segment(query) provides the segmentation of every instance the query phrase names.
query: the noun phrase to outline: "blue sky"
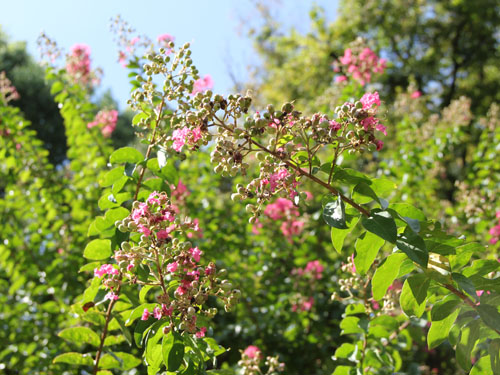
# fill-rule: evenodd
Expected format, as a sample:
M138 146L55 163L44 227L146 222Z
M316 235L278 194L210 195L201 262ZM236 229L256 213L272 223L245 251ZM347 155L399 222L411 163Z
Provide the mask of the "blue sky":
M101 88L110 88L114 97L118 100L120 108L124 108L129 92L127 73L117 62L117 49L113 41L113 36L109 29L110 19L118 14L141 34L154 38L163 33L174 35L177 43L192 42L193 59L199 70L201 75L210 74L215 82L215 89L222 94L229 92L232 85L228 66L239 80L246 76L247 66L259 62L252 48L252 41L242 32L242 25L259 24L258 13L255 9L251 0L178 1L174 0L150 1L106 0L86 0L82 1L66 0L1 0L0 24L3 30L14 40L23 40L27 42L28 50L38 58L36 39L42 30L67 51L74 43L84 43L90 46L92 51L92 64L105 70ZM278 18L287 26L293 26L302 31L307 31L309 24L308 12L313 3L318 4L326 8L329 20L334 19L337 0L316 0L266 0L272 3Z

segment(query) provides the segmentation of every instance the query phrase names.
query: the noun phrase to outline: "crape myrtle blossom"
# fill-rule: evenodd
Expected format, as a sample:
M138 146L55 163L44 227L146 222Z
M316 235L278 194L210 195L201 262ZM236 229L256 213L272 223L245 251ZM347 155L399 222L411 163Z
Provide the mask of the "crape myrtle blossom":
M205 77L201 78L200 78L194 82L193 87L193 91L192 89L191 95L196 95L194 94L205 92L203 91L211 90L213 87L213 81L210 75L205 75Z
M298 209L291 200L284 198L278 198L275 202L267 205L263 214L273 221L281 221L280 229L287 241L291 243L293 236L301 234L306 223L303 221L298 219L299 215L299 211ZM253 226L252 231L255 234L259 234L259 229L263 227L261 220L257 220Z
M490 240L489 239L489 243L493 245L497 243L500 239L500 211L497 211L496 213L496 217L498 220L498 224L494 226L489 230L489 234L492 236Z
M335 73L336 71L342 74L335 77L336 83L348 81L349 77L357 81L362 85L364 85L370 82L374 74L381 74L384 72L386 65L386 60L377 56L374 51L364 45L364 43L360 38L353 43L351 47L346 49L343 54L333 65Z
M66 71L73 81L81 84L86 85L90 84L91 80L91 71L90 50L90 46L83 44L76 44L70 48L70 55L67 55L66 67Z
M118 112L115 110L100 110L96 115L93 121L87 124L87 128L90 129L97 126L101 126L101 132L104 137L110 137L114 130L115 130L118 118Z
M305 267L300 267L292 269L291 274L294 278L294 288L299 291L293 300L291 308L292 312L305 311L310 311L314 304L315 300L312 295L315 291L317 287L317 281L323 278L323 273L325 268L319 260L312 260L307 263Z
M5 71L1 71L3 72L0 72L0 101L1 101L5 104L13 100L17 100L20 98L19 94L16 89L12 84L10 80L6 77L6 75Z
M186 240L188 231L196 226L190 218L181 219L172 204L166 193L154 191L141 202L135 201L129 216L114 223L121 232L140 233L140 239L136 242L124 241L114 255L118 268L111 265L104 265L95 271L96 275L112 273L112 277L121 270L121 274L132 284L154 283L164 292L159 295L155 306L142 312L141 320L155 319L170 322L163 330L165 334L174 329L188 332L199 338L206 336L207 328L199 325L196 320L200 314L209 318L216 314L216 310L203 306L210 296L218 297L222 302L226 310L236 304L240 293L233 289L228 280L223 280L214 263L202 264L203 251ZM122 282L116 278L108 282L104 281L105 286L112 288L110 298L117 299L114 288ZM137 264L149 267L148 278L144 279L140 274L137 267L128 267ZM175 288L173 295L166 292L165 278L168 274L168 284Z

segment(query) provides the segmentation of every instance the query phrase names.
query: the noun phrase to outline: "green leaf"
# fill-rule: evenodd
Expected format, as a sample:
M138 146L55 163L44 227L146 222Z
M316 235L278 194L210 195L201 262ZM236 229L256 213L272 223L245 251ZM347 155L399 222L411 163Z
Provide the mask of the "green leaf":
M366 310L364 304L353 303L346 306L345 313L346 316L354 315L364 313L366 313Z
M455 255L450 255L449 259L452 270L456 270L460 269L466 265L470 260L470 259L473 254L482 254L485 250L484 246L478 243L469 243L464 245L456 247L455 250Z
M476 289L472 281L464 275L455 272L451 274L451 275L453 279L458 285L458 286L472 297L477 300L479 299L476 293Z
M459 364L464 370L469 371L471 366L471 359L472 351L478 338L480 333L480 325L478 320L473 320L462 328L460 331L459 338L456 348L456 357Z
M400 297L400 304L402 309L408 317L414 316L421 317L425 309L428 288L430 284L430 279L424 274L420 273L411 276L405 280Z
M125 326L129 326L137 319L143 315L144 309L148 309L151 312L159 304L153 303L143 303L137 307L131 312L129 317L125 322Z
M128 216L130 214L129 210L123 207L119 207L108 210L105 215L106 220L113 223L117 221L117 220L121 220Z
M431 321L439 321L445 319L455 311L461 304L461 300L454 297L451 297L441 301L437 302L433 307L431 311Z
M345 238L352 230L356 225L359 220L359 216L354 216L346 215L346 221L347 229L341 229L333 227L331 229L331 238L334 249L339 253L341 252Z
M134 148L130 147L124 147L119 149L118 149L112 153L110 157L110 161L112 164L129 163L137 163L141 162L144 158L141 152Z
M64 86L62 82L60 81L55 81L52 85L50 92L51 95L55 95L62 91L64 88Z
M181 336L176 332L171 331L167 335L163 337L162 346L163 361L168 371L174 372L180 367L183 361L184 355L184 343Z
M124 173L124 168L123 166L119 166L112 169L105 174L99 181L101 187L107 187L113 185L113 183L123 177Z
M358 238L355 244L356 254L354 261L356 267L356 271L363 275L369 270L375 259L380 249L384 244L384 240L378 236L370 232L365 232L362 236Z
M376 209L373 209L370 217L362 216L362 225L369 231L389 242L394 243L396 242L397 234L397 230L396 225L392 217L389 212Z
M500 372L496 371L493 370L492 365L490 354L486 356L480 357L479 359L474 365L469 375L481 375L490 374L495 375L500 374Z
M348 229L346 224L345 207L344 203L339 195L335 200L330 201L325 204L323 210L323 217L325 221L329 226L340 229Z
M374 200L375 201L380 204L379 198L378 198L376 194L370 186L364 182L360 182L354 187L352 195L352 198L356 203L361 204L365 204L370 202Z
M58 356L54 358L53 363L65 363L73 365L79 365L92 366L93 364L93 360L91 355L89 354L84 354L73 352L68 352L70 353L65 353Z
M433 320L427 336L428 348L431 349L437 346L447 339L450 330L458 315L459 311L460 310L456 309L451 311L448 315L441 319L437 320ZM444 315L444 312L439 312L439 315ZM431 313L435 313L434 312L435 305ZM447 302L452 302L451 300Z
M114 352L113 354L120 360L121 364L121 370L127 371L138 366L142 361L134 356L128 353L124 352Z
M336 349L334 356L336 358L347 358L352 355L356 348L356 346L350 343L343 343L340 347Z
M58 336L68 341L79 345L86 343L98 347L100 343L100 339L97 333L96 333L91 329L87 327L73 327L65 329L58 333Z
M484 323L489 327L494 330L500 330L500 314L495 306L493 306L483 303L482 303L476 307L476 308L479 313L480 317Z
M109 258L111 254L111 241L107 239L96 239L88 243L84 250L83 256L88 259L93 260L100 260Z
M143 344L144 334L145 331L156 322L152 319L149 319L145 321L140 320L136 325L134 331L134 341L137 346L141 348Z
M347 334L358 333L363 333L363 329L359 326L360 319L357 317L352 316L348 316L341 321L340 326L341 330L341 335Z
M372 288L373 298L376 300L381 300L384 296L388 288L394 281L398 276L400 267L403 262L408 257L402 253L395 253L388 256L384 263L380 266L377 269L372 280Z
M428 260L429 256L424 240L418 235L407 225L403 234L398 235L396 243L397 247L403 252L412 260L423 267L427 267Z
M118 323L120 327L120 329L128 343L130 344L128 345L132 345L132 336L130 332L127 327L126 327L124 322L123 319L120 314L116 313L113 313L113 317L115 318Z
M101 358L99 363L99 367L103 369L119 369L121 368L121 364L120 360L110 353L105 353Z
M352 368L354 367L341 365L336 367L332 375L350 375L351 372L350 372Z
M176 167L175 166L175 161L171 159L170 158L162 167L160 163L161 170L160 168L159 176L168 181L169 184L173 184L176 187L179 181L179 175Z
M500 339L495 339L490 342L489 348L489 352L491 365L491 369L494 375L500 374Z

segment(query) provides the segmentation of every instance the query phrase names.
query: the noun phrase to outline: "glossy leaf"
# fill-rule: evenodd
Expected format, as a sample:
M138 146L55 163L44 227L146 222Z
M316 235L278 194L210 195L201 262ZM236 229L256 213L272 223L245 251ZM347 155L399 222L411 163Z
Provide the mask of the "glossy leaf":
M388 256L383 264L379 266L375 272L374 276L372 280L372 288L373 298L378 301L382 299L390 285L391 285L398 276L400 267L404 260L407 259L406 255L402 253L395 253Z
M387 241L392 243L396 243L397 233L397 229L394 220L388 211L384 211L373 209L371 213L370 217L362 216L362 225L369 231L373 233L383 239Z
M430 279L424 274L420 273L411 276L406 279L403 285L400 297L400 304L402 309L408 317L414 316L421 317L425 309L428 288L430 284Z
M384 244L384 240L378 236L370 232L365 232L362 236L358 238L355 244L356 254L354 261L356 267L356 271L363 275L369 270L375 259L380 249Z
M96 239L88 243L84 250L83 256L88 259L93 260L100 260L109 258L111 255L111 241L107 239Z
M162 345L162 349L163 361L168 371L174 372L180 367L183 362L184 354L184 343L182 339L178 333L172 331L163 337Z

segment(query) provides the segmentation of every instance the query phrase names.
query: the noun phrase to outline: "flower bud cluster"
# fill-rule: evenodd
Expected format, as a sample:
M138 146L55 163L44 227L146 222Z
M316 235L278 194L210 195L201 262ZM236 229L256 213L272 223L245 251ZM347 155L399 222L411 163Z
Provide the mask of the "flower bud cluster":
M112 21L110 27L111 31L114 35L114 40L118 47L118 62L124 67L130 62L140 49L152 48L152 42L145 36L141 36L137 35L136 30L130 27L131 26L118 15ZM163 43L163 39L160 40L160 35L157 42Z
M121 248L113 254L119 268L105 264L95 271L96 276L107 274L106 286L112 288L116 286L113 282L119 273L123 274L131 284L145 284L157 286L161 291L157 298L158 305L151 311L147 310L143 312L142 319L167 319L171 322L165 330L165 334L173 329L194 333L199 337L204 337L207 327L197 327L197 317L202 315L211 318L217 313L217 309L203 307L210 296L217 296L227 311L238 302L240 292L234 289L231 283L224 279L226 270L218 271L214 263L203 266L201 262L202 251L192 245L187 239L189 230L193 230L196 225L190 218L182 220L177 216L175 207L171 203L166 193L152 192L145 202L134 202L131 215L114 223L121 232L130 232L130 240L122 242Z
M350 130L346 132L345 136L351 147L349 152L363 151L373 145L379 150L383 147L383 142L375 137L375 130L379 131L386 135L386 127L381 124L378 118L375 117L377 113L377 107L381 104L378 93L365 93L360 100L354 103L347 102L343 105L336 108L335 111L338 117L343 123L347 123Z
M12 84L10 80L6 77L6 73L3 71L1 72L0 73L0 101L5 105L9 102L13 100L18 100L20 97L16 89Z
M256 346L250 344L244 351L240 351L242 356L241 360L237 363L242 369L241 375L277 375L282 372L283 372L285 368L285 364L280 362L278 356L274 357L269 356L265 358L264 364L267 368L267 371L264 372L260 367L263 360L262 351Z
M370 48L366 47L366 42L361 38L359 38L352 43L351 46L344 51L344 55L334 62L333 66L335 72L341 72L341 75L339 75L335 78L336 82L342 82L346 81L351 77L362 85L370 82L373 74L381 74L385 70L386 64L386 60L377 56Z
M258 163L259 175L248 182L246 186L238 186L232 200L254 199L257 203L247 205L247 211L251 214L250 223L256 223L266 204L276 197L303 199L297 190L301 178L316 173L321 162L318 155L325 155L325 151L340 156L344 151L353 152L381 148L383 143L375 137L374 131L380 131L386 134L386 130L376 117L380 100L377 93L367 93L357 103L347 103L337 108L334 120L320 113L305 117L294 108L293 103L285 103L279 110L269 104L264 112L257 112L251 116L246 116L253 102L249 95L232 94L227 96L218 95L207 89L213 84L206 76L202 81L192 63L189 43L176 50L173 42L168 43L173 54L167 54L163 48L159 53L147 53L142 73L137 74L136 80L141 86L134 91L129 105L140 113L133 122L144 131L154 128L159 144L169 154L184 157L184 151L195 151L211 142L213 146L211 157L215 172L225 177L248 174L250 164ZM301 231L302 224L283 227L288 237ZM163 76L165 80L161 91L153 79L157 75ZM174 102L169 111L159 111L170 102Z

